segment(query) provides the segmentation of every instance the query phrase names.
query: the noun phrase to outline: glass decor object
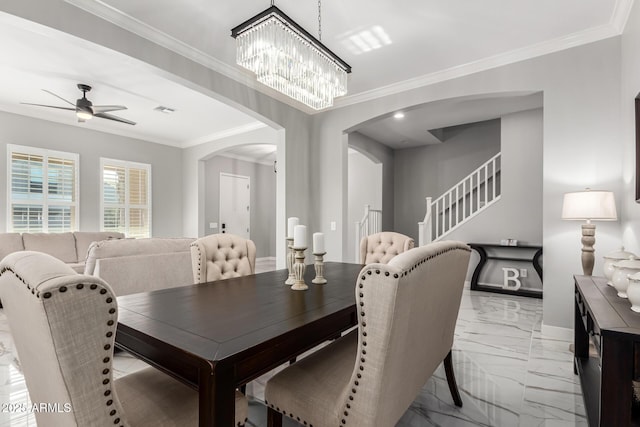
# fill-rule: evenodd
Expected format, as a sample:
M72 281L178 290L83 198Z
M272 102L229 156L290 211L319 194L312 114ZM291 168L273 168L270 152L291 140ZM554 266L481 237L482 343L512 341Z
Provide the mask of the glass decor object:
M351 72L351 67L274 5L231 30L237 46L236 60L239 65L255 73L258 81L314 109L319 110L332 106L335 97L347 94L347 74Z

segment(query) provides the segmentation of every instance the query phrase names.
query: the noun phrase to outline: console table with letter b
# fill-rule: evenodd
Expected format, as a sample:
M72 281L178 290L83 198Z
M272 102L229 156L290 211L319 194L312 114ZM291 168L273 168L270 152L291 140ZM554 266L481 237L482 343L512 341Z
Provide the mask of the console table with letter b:
M489 243L468 243L469 246L479 254L480 259L473 273L471 280L470 289L474 290L487 291L508 294L542 298L542 290L519 288L520 281L516 279L518 270L513 268L505 268L505 282L510 278L519 285L515 288L506 287L506 282L503 287L480 284L479 281L481 273L489 260L524 262L531 262L541 282L543 275L543 271L540 261L542 254L542 246L526 245L518 245L514 246ZM516 276L510 277L506 277L509 271L516 271Z

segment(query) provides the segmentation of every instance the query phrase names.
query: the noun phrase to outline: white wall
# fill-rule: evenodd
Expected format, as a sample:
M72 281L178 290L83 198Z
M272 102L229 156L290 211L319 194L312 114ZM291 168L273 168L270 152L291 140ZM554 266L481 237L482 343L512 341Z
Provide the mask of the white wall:
M355 241L356 231L355 222L362 220L364 213L364 206L368 204L373 209L382 209L382 188L383 172L381 163L376 163L362 154L352 149L348 159L348 211L348 223L349 227L348 236L348 240L351 250L346 252L343 259L348 262L360 262L359 257L356 257L355 249L356 245ZM384 216L386 212L383 211L382 215Z
M395 206L394 183L394 162L395 150L375 140L356 131L348 132L348 146L357 150L374 161L382 164L382 209L383 211L382 226L384 230L394 230L394 210Z
M79 197L80 231L100 231L100 157L151 164L152 188L152 237L175 237L182 236L182 208L181 204L182 178L181 167L182 149L91 130L81 125L66 125L9 113L0 112L0 178L0 230L6 231L7 219L7 188L6 184L7 168L7 144L15 144L76 153L79 153Z
M230 158L221 154L205 161L205 198L204 229L205 235L221 232L219 219L220 207L220 173L226 173L250 177L250 237L254 242L256 246L257 257L271 257L276 255L276 232L273 226L276 218L276 176L273 165L267 165ZM213 222L218 223L218 229L209 229L209 224Z
M620 134L604 140L602 144L621 144L624 148L624 154L621 161L621 166L623 170L623 191L616 194L622 212L618 214L622 218L623 232L623 243L626 249L640 256L640 204L635 202L636 164L636 131L634 98L640 94L640 3L635 1L622 38L622 52L621 127ZM597 238L600 234L600 224L598 224Z

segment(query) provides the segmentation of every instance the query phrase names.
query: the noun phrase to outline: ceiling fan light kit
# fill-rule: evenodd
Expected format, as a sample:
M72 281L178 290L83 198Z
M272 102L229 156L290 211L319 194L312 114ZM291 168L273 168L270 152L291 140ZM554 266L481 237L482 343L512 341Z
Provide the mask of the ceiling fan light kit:
M231 34L236 40L237 51L236 60L239 65L255 73L258 81L316 110L332 106L334 98L347 93L347 74L351 72L351 67L298 24L276 7L272 0L271 7L232 29ZM318 2L319 13L318 20L320 25L320 2Z
M107 112L115 111L126 110L127 106L117 105L94 105L90 100L86 98L86 92L88 92L92 89L91 86L84 84L78 84L77 86L83 93L82 98L77 99L75 104L50 91L43 89L43 91L48 93L73 106L73 108L31 103L22 103L22 104L75 111L79 122L84 122L93 118L94 117L102 118L131 125L135 125L136 123L127 119L122 118L111 114L107 114Z

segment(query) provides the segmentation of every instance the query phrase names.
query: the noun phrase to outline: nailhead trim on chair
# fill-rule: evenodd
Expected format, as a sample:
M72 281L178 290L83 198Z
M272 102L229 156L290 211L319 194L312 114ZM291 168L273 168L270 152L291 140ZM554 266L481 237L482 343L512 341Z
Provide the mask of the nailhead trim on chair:
M355 395L362 379L362 374L366 360L365 356L367 352L365 347L367 346L366 338L367 336L364 306L364 301L358 301L361 308L360 316L362 319L361 328L358 328L361 333L360 341L362 342L361 356L360 356L358 368L360 372L357 372L351 391L347 398L343 412L344 418L341 419L341 425L346 425L349 412L351 408L351 402L355 399ZM417 269L418 266L424 264L426 261L448 252L455 250L462 250L470 252L471 248L457 247L453 247L434 254L421 260L413 266L401 273L402 277ZM367 274L360 277L361 281L357 284L359 289L363 289L367 275L372 275L374 270L367 270ZM265 405L287 416L287 412L274 405L269 403L265 400ZM312 425L289 412L289 417L303 423L305 426L314 427ZM358 298L364 298L364 292L358 292ZM395 272L393 276L397 280L400 276ZM375 273L379 275L381 273L380 269L376 269ZM384 272L385 276L389 276L390 272Z
M9 270L16 278L27 285L27 289L31 289L32 293L38 298L40 298L40 293L35 294L29 284L9 267L5 267L0 272L0 276ZM115 321L111 318L107 323L108 329L105 336L108 338L112 337L115 331ZM113 298L109 297L104 301L111 306L107 312L112 315L116 314L116 310L113 304L114 302ZM106 368L101 371L103 375L108 376L102 380L103 385L107 385L111 382L108 377L110 373L110 369ZM113 409L109 413L110 417L115 417L112 424L116 425L119 424L121 420L117 415L117 410ZM58 288L59 294L63 294L67 292L68 288L64 285ZM48 299L52 297L53 293L48 291L43 294L43 298ZM112 392L110 386L103 393L105 397L109 397ZM94 290L98 288L98 284L92 284L87 288L90 290ZM75 289L80 290L85 289L84 284L77 284ZM109 351L112 346L108 343L103 346L105 351ZM112 398L105 401L107 407L111 406L113 402ZM109 363L110 359L109 354L103 359L103 363ZM108 292L106 289L101 287L99 293L103 295ZM124 427L122 424L120 427Z
M341 425L346 425L349 413L348 409L352 409L350 402L354 400L357 391L362 379L362 374L366 360L365 356L367 343L366 341L367 333L365 329L367 325L365 320L364 301L360 300L359 305L361 308L360 316L362 320L361 324L362 328L358 328L361 333L361 337L360 340L362 344L361 354L358 368L360 372L357 373L351 391L345 404L345 408L343 412L344 416L341 420ZM402 277L417 269L417 267L425 263L426 261L448 252L455 250L464 250L470 252L470 248L454 247L443 251L438 252L428 257L421 260L417 263L401 273ZM363 289L365 284L361 283L366 280L366 275L361 276L361 281L358 285L358 289ZM360 299L364 298L364 292L362 291L357 294ZM378 276L381 272L378 268L374 271ZM373 275L373 270L368 270L367 275ZM396 273L392 276L396 279L400 276ZM385 276L389 276L389 272L385 272Z
M198 267L197 274L198 272L197 282L200 283L202 282L202 255L199 245L192 243L191 246L196 248L197 249L198 261Z

